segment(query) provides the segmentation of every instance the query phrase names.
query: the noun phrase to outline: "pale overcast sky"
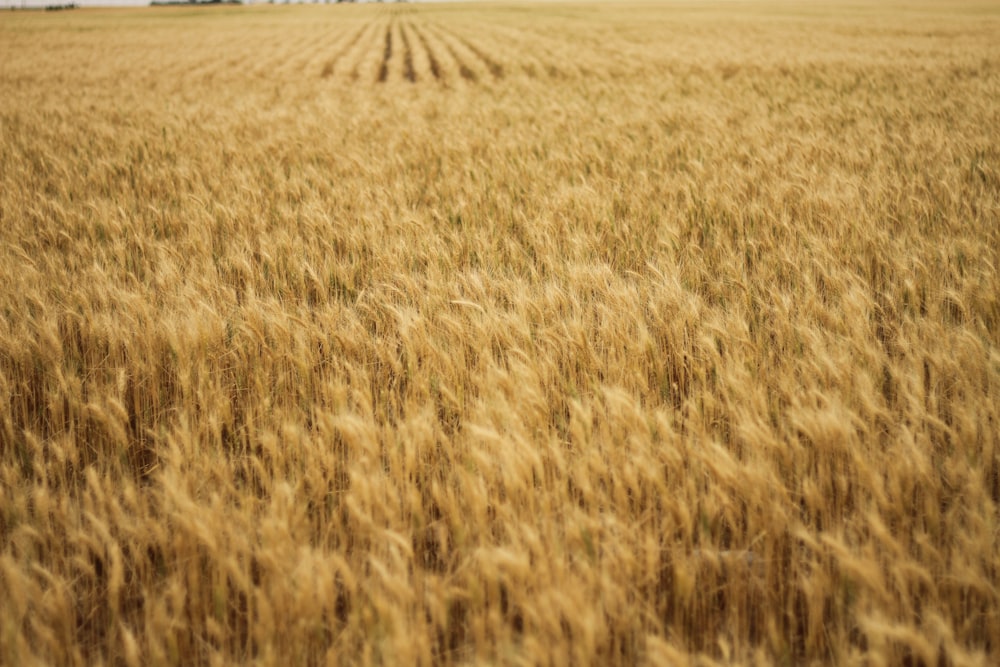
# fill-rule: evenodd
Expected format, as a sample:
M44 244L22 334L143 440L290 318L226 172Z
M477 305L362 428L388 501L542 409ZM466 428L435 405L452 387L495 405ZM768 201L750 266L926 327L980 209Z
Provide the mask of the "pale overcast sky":
M150 4L150 0L0 0L0 9L18 8L22 7L37 8L54 5L61 5L73 3L82 7L106 7L129 6L146 6ZM284 4L285 0L274 0L276 4ZM267 0L252 0L253 3L267 2ZM302 0L291 0L293 4L299 4ZM243 0L245 5L251 0ZM335 0L330 0L331 4Z

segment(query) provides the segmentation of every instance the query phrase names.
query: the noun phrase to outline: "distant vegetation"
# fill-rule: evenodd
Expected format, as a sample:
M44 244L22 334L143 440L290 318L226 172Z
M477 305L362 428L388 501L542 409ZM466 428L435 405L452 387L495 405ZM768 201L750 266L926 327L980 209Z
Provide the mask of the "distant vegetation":
M242 0L153 0L150 3L151 6L200 5L210 6L211 5L242 5Z
M950 665L1000 665L1000 17L985 4L926 3L915 9L753 3L313 6L186 12L124 10L0 16L0 516L0 665Z
M17 6L11 5L3 8L11 10L29 10L36 11L40 10L49 11L59 11L76 9L80 6L74 3L68 3L70 4L37 6Z

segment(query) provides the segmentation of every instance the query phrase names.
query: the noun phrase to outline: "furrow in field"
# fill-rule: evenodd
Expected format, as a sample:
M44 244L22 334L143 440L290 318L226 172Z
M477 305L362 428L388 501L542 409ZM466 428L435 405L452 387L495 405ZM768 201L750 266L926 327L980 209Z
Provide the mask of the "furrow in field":
M460 44L470 53L480 60L494 78L499 79L504 77L504 67L475 43L468 39L451 28L443 28L454 40Z
M417 79L414 63L413 52L411 45L411 41L407 32L401 23L398 27L403 47L403 75L406 80L411 83L415 83Z
M518 62L522 70L531 78L564 79L567 75L565 64L565 58L554 51L547 39L536 34L527 32L511 26L494 25L490 35L492 39L506 45L508 49L518 54Z
M293 75L299 79L312 78L315 72L321 71L330 58L327 50L332 44L339 45L350 39L354 32L350 26L338 25L339 30L327 34L316 46L311 52L298 63Z
M333 56L326 60L319 75L323 78L328 78L334 75L338 64L351 50L359 41L365 33L369 26L366 24L361 26L350 36L336 52Z
M296 57L302 39L278 39L272 36L271 40L263 40L258 43L255 59L256 64L253 70L253 77L258 79L269 80L281 79L283 69L288 65L288 61Z
M393 51L393 56L388 64L388 81L412 83L415 81L415 74L412 70L412 53L403 33L400 19L393 17L389 27Z
M564 74L554 62L557 59L544 49L537 37L528 35L511 27L502 25L492 25L490 30L482 32L479 36L480 42L485 44L483 49L491 49L495 52L511 53L513 62L508 62L507 71L519 69L530 78L546 77L551 78L563 78ZM474 30L478 26L462 25L462 29Z
M265 78L275 80L284 80L286 74L285 70L289 67L291 61L296 58L302 47L303 37L300 33L295 35L281 43L274 44L272 49L268 51L262 51L262 53L271 56L268 60L266 72L264 74Z
M533 27L519 27L509 29L521 34L520 40L534 52L543 63L544 71L550 78L561 79L570 76L577 76L589 73L594 67L583 61L589 50L575 43L570 43L557 36L560 32L554 29L547 31ZM493 29L502 29L497 25Z
M409 24L413 32L422 49L417 53L422 53L426 63L427 70L434 79L440 81L444 80L443 72L436 53L429 43L425 34L415 24Z
M370 23L368 30L355 46L348 60L349 69L347 75L349 80L353 81L374 79L377 75L382 56L381 52L384 48L384 23L376 20Z
M234 30L219 31L206 44L205 33L195 30L179 39L175 36L159 38L154 34L145 36L145 50L153 52L161 62L172 63L168 71L177 76L180 87L190 87L193 82L212 82L219 74L228 72L228 58L245 43L245 36ZM140 66L135 61L133 56L124 56L117 60L130 63L130 67ZM165 68L161 65L155 68L156 72L163 74ZM113 43L107 47L116 48Z
M198 58L193 48L194 42L186 39L175 39L168 50L168 45L158 36L146 34L144 47L138 51L148 55L146 62L138 62L131 60L134 66L150 74L150 80L157 85L166 84L178 88L189 84L197 70L206 66L203 59Z
M276 76L282 80L292 80L300 77L302 72L310 70L309 64L316 60L325 45L331 41L331 36L327 31L317 32L308 31L302 34L293 47L291 51L278 66L275 71ZM342 35L335 33L334 40Z
M378 82L383 83L388 79L389 63L392 58L393 46L391 23L385 30L384 44L382 60L377 79Z
M480 77L473 64L478 60L463 50L464 49L437 26L435 26L427 31L435 37L435 42L441 46L450 58L451 63L461 78L471 83L477 82Z

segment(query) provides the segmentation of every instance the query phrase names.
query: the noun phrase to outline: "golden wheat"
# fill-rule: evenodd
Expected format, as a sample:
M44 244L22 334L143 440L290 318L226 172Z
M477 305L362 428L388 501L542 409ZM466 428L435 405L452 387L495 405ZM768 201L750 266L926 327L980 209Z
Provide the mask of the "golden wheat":
M1000 14L991 3L824 6L751 2L735 4L615 4L323 6L4 12L0 22L0 665L349 664L711 664L988 665L1000 657Z

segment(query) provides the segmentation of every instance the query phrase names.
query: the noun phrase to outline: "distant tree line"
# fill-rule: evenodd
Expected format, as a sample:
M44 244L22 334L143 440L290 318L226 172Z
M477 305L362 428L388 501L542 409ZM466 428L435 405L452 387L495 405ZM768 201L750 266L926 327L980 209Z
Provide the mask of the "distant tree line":
M14 5L5 8L13 11L18 11L22 10L35 11L41 10L48 11L58 11L75 9L79 8L79 5L75 3L69 3L65 4L59 4L45 5L44 7L36 6L29 6L23 5L19 7Z
M241 0L152 0L150 6L173 6L182 5L186 6L193 5L238 5L243 4Z

